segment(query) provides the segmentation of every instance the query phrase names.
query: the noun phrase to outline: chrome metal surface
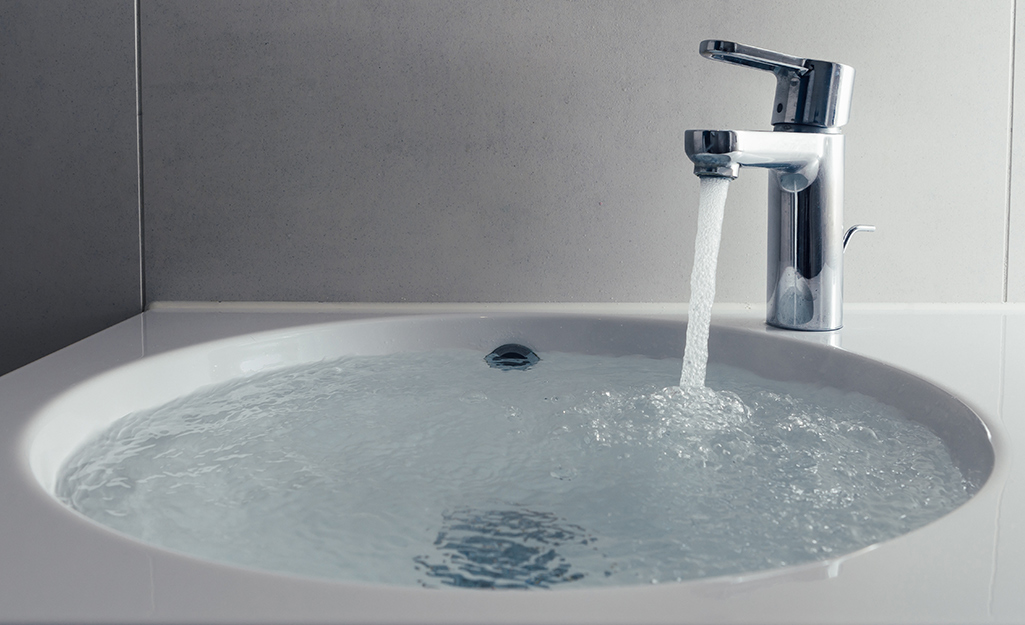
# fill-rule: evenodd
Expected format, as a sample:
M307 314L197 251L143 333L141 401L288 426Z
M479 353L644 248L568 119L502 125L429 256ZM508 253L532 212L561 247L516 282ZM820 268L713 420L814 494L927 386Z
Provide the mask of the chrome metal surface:
M845 235L843 225L844 139L839 127L848 121L854 70L846 65L796 57L727 41L705 40L698 51L707 58L773 72L778 77L773 119L774 131L687 130L684 145L696 175L736 178L741 167L769 168L768 209L767 324L795 330L828 331L842 327L843 281L843 251L850 234L870 227L856 226Z
M820 60L800 58L729 41L717 40L706 40L700 43L699 51L701 55L711 59L773 72L777 78L777 87L773 106L772 125L811 126L814 132L820 132L824 129L838 129L849 121L850 109L855 71L852 67L843 64ZM797 128L787 128L792 131Z
M848 229L843 238L843 248L845 251L851 237L857 232L873 232L877 229L874 225L862 224L857 224Z

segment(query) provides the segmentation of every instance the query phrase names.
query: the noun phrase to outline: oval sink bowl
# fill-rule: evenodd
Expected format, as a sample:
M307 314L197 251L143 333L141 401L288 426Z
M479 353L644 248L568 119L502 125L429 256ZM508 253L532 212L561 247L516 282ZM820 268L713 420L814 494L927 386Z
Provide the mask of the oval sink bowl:
M836 349L781 337L770 332L714 326L710 338L709 386L716 392L688 393L672 388L678 381L686 326L663 320L556 315L440 315L337 322L229 338L152 356L86 381L55 399L38 415L28 452L32 472L45 490L98 523L159 548L245 568L352 582L431 587L546 588L663 583L745 573L840 557L914 530L945 515L977 493L994 468L994 454L986 426L972 410L947 392L906 372Z

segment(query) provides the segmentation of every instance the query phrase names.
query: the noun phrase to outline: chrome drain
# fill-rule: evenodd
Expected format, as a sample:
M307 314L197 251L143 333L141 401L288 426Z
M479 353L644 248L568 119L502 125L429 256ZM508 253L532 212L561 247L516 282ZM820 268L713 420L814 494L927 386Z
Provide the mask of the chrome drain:
M523 345L510 343L498 347L484 358L490 367L502 370L527 370L541 360L534 351Z

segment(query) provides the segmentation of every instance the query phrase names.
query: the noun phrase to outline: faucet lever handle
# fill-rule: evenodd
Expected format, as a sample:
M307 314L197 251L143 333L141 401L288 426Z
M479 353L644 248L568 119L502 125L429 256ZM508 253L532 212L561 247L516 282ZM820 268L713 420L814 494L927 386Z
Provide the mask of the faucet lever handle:
M777 76L777 86L772 119L773 126L783 124L782 130L795 130L794 126L808 128L821 133L825 129L836 129L846 124L849 118L854 76L854 68L838 63L796 57L768 50L724 40L705 40L700 43L699 53L706 58L772 72Z
M701 42L699 52L703 57L776 73L783 72L793 72L799 76L809 71L804 65L805 60L800 58L735 42L720 40L706 40Z

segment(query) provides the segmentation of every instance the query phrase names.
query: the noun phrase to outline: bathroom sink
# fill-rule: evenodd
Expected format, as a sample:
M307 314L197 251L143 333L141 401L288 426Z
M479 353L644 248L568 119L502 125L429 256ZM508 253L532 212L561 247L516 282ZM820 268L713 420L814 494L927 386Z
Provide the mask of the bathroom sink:
M542 377L555 354L617 357L625 363L641 360L654 362L671 372L679 366L686 325L676 321L642 318L559 315L431 315L362 320L300 326L217 340L150 356L91 378L55 398L34 418L28 445L29 465L40 486L53 496L60 488L62 467L88 442L127 414L159 406L207 387L341 357L357 358L395 354L421 355L449 349L471 350L483 370L486 356L500 345L519 344L535 349L541 360L532 370ZM835 348L786 337L784 333L731 327L713 327L710 338L710 368L732 368L800 388L826 388L843 403L878 402L938 436L964 481L959 486L969 498L983 486L995 464L987 427L969 407L949 393L909 373ZM427 537L450 540L454 530L482 523L488 525L487 536L472 536L463 540L475 541L507 535L510 524L549 532L549 536L574 534L585 544L590 540L604 548L596 520L584 523L552 508L501 497L510 487L506 486L482 507L451 506L436 513L444 522ZM264 565L262 560L193 552L190 547L161 542L142 532L135 538L204 558L248 567L360 582L319 568ZM481 580L451 573L450 561L421 554L416 557L420 585L478 585ZM640 574L615 576L621 562L603 553L604 578L591 574L592 583L639 583ZM526 577L529 584L555 588L585 576L567 573L569 563L546 577ZM744 563L737 570L711 567L681 574L680 579L749 572L773 565ZM826 548L811 559L826 559L872 545L863 543L843 543L839 554ZM627 481L629 467L621 456L606 482ZM560 465L549 472L558 487L578 474ZM632 423L617 436L629 438L638 431ZM716 514L732 514L732 508L714 508ZM784 564L809 560L806 555L796 560L778 560ZM537 569L535 561L527 559L525 569ZM444 556L466 552L452 547ZM508 380L518 372L499 372ZM580 427L591 427L584 418Z

